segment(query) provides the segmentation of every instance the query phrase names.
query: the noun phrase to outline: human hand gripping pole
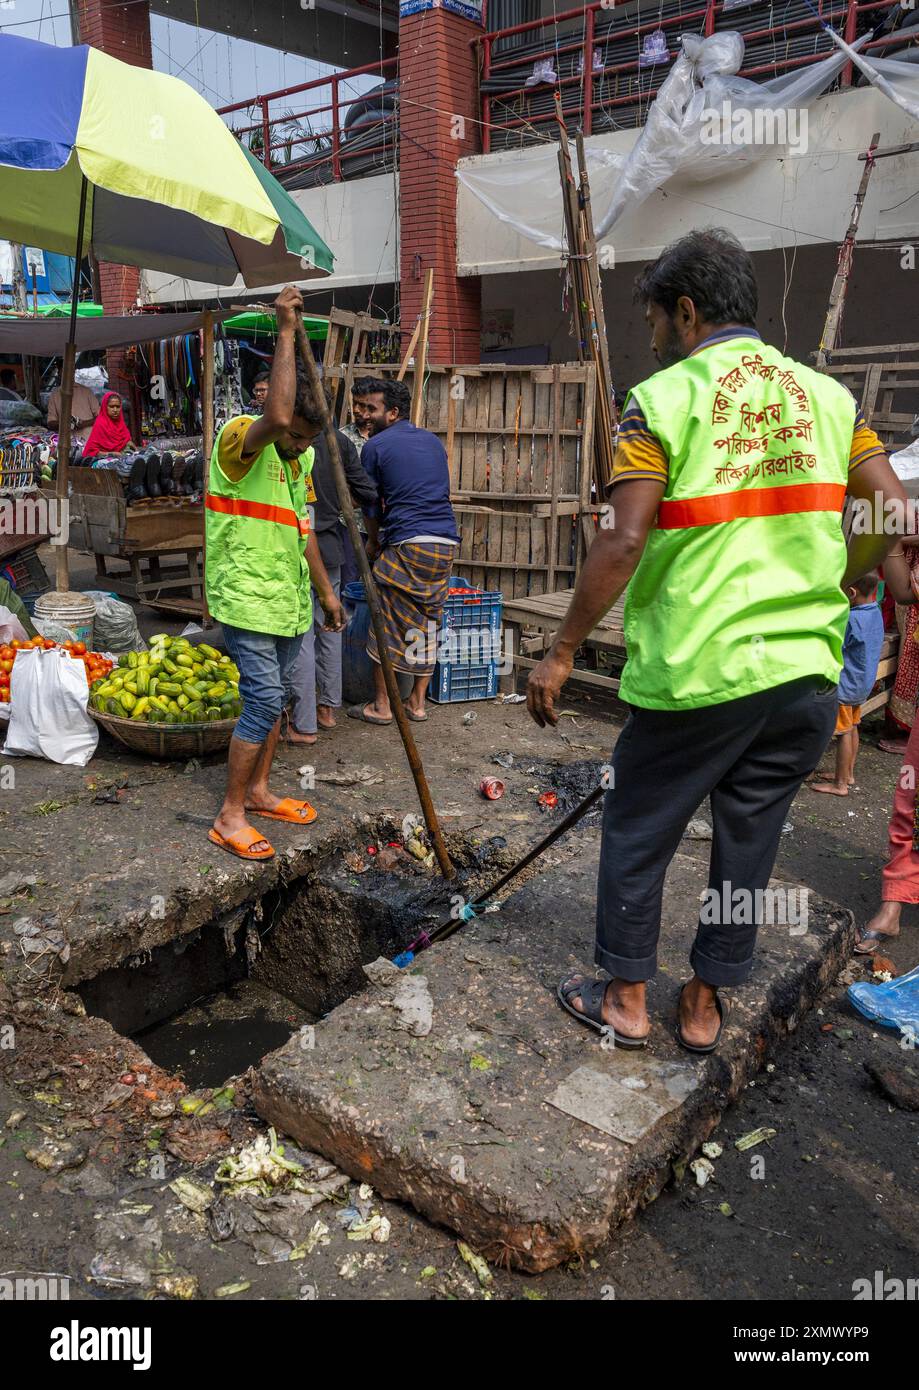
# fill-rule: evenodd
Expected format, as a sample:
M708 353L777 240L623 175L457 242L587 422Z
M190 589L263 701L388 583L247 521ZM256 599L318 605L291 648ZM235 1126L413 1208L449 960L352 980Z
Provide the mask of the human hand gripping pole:
M409 725L386 644L385 633L378 594L370 565L358 530L336 434L315 360L299 312L295 324L297 345L321 418L342 516L346 523L361 577L376 638L380 663L393 713L405 750L434 852L442 875L451 880L456 872L448 854L431 797L422 762Z

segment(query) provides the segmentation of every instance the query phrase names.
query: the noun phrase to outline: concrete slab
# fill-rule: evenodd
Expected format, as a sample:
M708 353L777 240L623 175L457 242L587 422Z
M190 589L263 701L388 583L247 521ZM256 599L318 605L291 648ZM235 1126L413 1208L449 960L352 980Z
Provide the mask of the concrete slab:
M598 835L588 830L565 848L554 865L507 901L500 914L480 920L418 958L410 973L432 998L431 1030L421 1037L399 1027L391 983L371 984L336 1008L311 1031L266 1058L254 1076L254 1103L261 1117L389 1197L409 1202L430 1219L458 1231L490 1260L535 1272L597 1249L615 1225L656 1196L676 1165L689 1159L760 1064L767 1047L792 1030L851 950L852 914L810 896L807 929L763 926L753 978L733 995L721 1048L709 1058L694 1059L678 1047L672 1034L679 983L690 974L686 960L706 869L696 858L678 854L668 878L658 977L649 991L653 1022L651 1044L642 1054L617 1050L571 1020L555 1004L554 987L566 968L590 961Z

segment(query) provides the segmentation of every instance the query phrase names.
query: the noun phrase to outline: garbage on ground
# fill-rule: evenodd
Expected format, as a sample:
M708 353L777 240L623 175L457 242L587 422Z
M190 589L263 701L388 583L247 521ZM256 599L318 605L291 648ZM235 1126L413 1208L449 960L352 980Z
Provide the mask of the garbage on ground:
M160 1224L154 1216L137 1222L133 1211L128 1210L104 1216L98 1227L98 1250L91 1261L89 1275L92 1281L105 1287L116 1288L148 1288L152 1286L162 1248L163 1234Z
M215 1181L225 1185L234 1196L245 1190L267 1197L279 1191L296 1191L312 1195L319 1193L322 1200L348 1182L346 1176L317 1155L305 1154L306 1164L286 1156L285 1147L279 1142L272 1126L266 1135L259 1135L236 1154L229 1154L219 1164L215 1174Z
M511 769L514 765L514 755L509 751L503 751L496 754L491 758L491 762L505 769Z
M183 1206L196 1213L202 1213L208 1209L216 1199L214 1191L209 1187L190 1178L182 1176L169 1183L169 1188L177 1197Z
M472 1250L464 1241L457 1241L457 1249L461 1257L474 1273L482 1289L486 1291L486 1297L490 1297L490 1288L493 1283L493 1276L486 1261Z
M505 695L498 695L496 698L498 703L507 704L516 704L525 703L527 697L522 694L507 694Z
M477 716L476 712L472 711L469 711L463 715L462 721L463 725L468 727L476 720Z
M554 792L544 792L538 798L538 804L543 811L554 810L558 805L558 795Z
M61 1173L66 1169L74 1169L82 1165L87 1156L86 1146L66 1141L57 1141L49 1138L39 1145L26 1149L25 1158L46 1173L53 1175Z
M399 972L399 977L392 989L392 993L380 998L380 1003L395 1010L398 1017L393 1022L393 1029L405 1031L415 1037L427 1036L431 1031L433 1019L433 1002L426 977L422 975L405 975Z
M245 1280L236 1283L232 1283L223 1285L214 1290L213 1296L217 1298L229 1297L239 1293L247 1292L251 1285L250 1281Z
M716 1159L722 1155L723 1151L723 1147L718 1143L714 1141L702 1144L702 1152L708 1159Z
M713 833L712 826L700 818L693 818L689 822L684 833L684 838L693 839L708 840L712 839Z
M862 1015L885 1029L899 1029L904 1036L915 1042L919 1040L919 965L896 980L889 980L883 984L850 984L847 991L848 997Z
M370 765L362 765L357 767L323 772L312 770L316 781L327 784L343 786L364 785L368 786L382 783L384 779L383 774ZM300 772L306 772L307 768L302 768Z
M696 1159L689 1164L690 1169L695 1175L697 1186L704 1187L714 1174L714 1169L713 1165L706 1157Z
M489 776L482 779L479 789L482 796L489 800L499 800L504 794L506 784L501 780L493 776Z
M774 1138L777 1132L774 1128L766 1127L760 1127L742 1136L736 1140L734 1145L737 1150L742 1152Z

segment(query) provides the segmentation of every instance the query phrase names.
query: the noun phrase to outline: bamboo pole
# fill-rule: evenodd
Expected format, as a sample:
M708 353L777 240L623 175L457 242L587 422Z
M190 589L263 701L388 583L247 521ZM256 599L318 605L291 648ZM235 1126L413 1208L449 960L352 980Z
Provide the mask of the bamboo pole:
M456 872L446 849L420 756L412 734L386 644L382 613L379 597L368 558L358 529L335 430L314 358L302 322L298 319L297 340L299 352L311 386L313 396L320 413L342 515L346 523L363 584L377 643L379 657L388 695L410 767L424 818L442 875L447 879L453 878Z
M71 422L76 351L75 346L81 263L83 252L88 185L84 175L81 181L81 189L68 339L63 356L61 378L60 422L56 476L56 495L59 519L67 515L68 496L69 455L71 443ZM70 592L69 545L63 544L57 547L56 568L56 589L58 593Z
M207 490L211 456L213 451L215 414L214 405L214 316L212 310L204 310L202 317L202 438L204 462L205 494ZM210 626L210 616L207 599L206 578L206 524L202 536L202 625Z
M411 413L411 423L417 427L420 423L423 407L423 396L424 380L427 364L429 325L433 292L433 269L426 270L420 321L419 350L414 372Z

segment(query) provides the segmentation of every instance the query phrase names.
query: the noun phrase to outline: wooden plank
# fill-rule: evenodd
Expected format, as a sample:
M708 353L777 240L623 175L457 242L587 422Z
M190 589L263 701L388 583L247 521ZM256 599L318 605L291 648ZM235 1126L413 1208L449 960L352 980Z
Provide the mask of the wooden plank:
M505 424L505 396L507 385L507 377L491 377L488 387L488 430L487 441L489 486L497 496L504 490L506 461L504 428ZM505 523L500 503L497 515L487 523L488 530L487 559L510 563L515 560L514 541L514 528L517 523L512 519ZM495 587L490 576L486 573L484 584L489 589ZM505 530L508 534L505 541Z
M557 370L553 373L552 396L552 416L553 434L550 446L550 454L547 480L551 507L547 542L548 556L546 582L546 588L550 591L554 590L557 563L561 557L558 555L559 533L557 500L560 442L558 431L561 425L561 389L560 375Z
M419 345L414 376L411 415L411 423L417 426L421 423L423 408L423 399L428 351L428 345L434 274L433 269L428 269L425 273L420 324Z
M467 404L472 405L473 419L477 431L473 443L474 458L473 465L473 487L478 490L486 491L490 485L487 434L490 382L486 379L466 379ZM489 531L487 521L477 517L473 527L470 557L477 560L486 554ZM480 560L471 573L471 580L480 587L484 587L485 572Z

